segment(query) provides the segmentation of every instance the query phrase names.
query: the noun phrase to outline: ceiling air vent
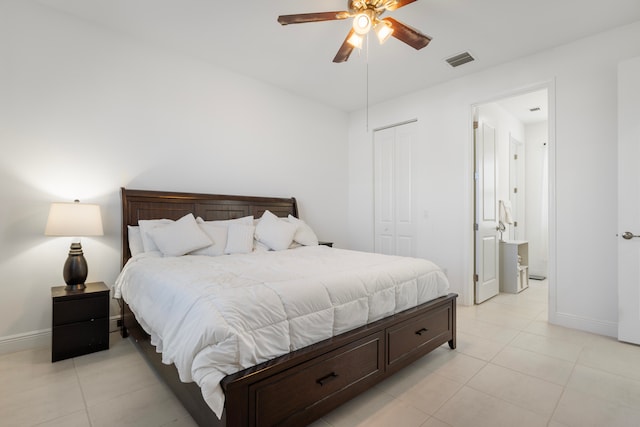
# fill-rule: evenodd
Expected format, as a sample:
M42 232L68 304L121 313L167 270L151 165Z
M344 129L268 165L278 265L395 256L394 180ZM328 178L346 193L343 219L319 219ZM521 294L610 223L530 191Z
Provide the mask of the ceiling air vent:
M469 52L463 52L463 53L456 55L446 59L446 62L452 67L457 67L461 65L465 64L469 62L474 61L474 59Z

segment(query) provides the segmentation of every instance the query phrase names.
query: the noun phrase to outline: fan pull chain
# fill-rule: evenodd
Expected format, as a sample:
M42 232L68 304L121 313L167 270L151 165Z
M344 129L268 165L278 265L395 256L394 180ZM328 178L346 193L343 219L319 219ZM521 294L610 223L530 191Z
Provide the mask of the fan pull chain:
M366 39L366 44L365 48L366 50L365 54L366 64L366 132L370 131L369 130L369 35L367 32Z

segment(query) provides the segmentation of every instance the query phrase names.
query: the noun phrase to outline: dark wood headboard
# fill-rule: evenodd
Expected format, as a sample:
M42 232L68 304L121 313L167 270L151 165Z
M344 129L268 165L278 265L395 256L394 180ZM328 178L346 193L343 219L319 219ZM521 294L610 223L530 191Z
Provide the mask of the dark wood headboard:
M278 198L247 196L217 195L189 193L137 190L121 188L122 210L122 253L121 266L123 266L131 256L128 241L128 225L138 225L138 220L157 219L165 218L175 220L189 213L208 221L233 219L251 215L255 218L260 218L266 209L280 217L291 215L298 217L297 204L295 198Z

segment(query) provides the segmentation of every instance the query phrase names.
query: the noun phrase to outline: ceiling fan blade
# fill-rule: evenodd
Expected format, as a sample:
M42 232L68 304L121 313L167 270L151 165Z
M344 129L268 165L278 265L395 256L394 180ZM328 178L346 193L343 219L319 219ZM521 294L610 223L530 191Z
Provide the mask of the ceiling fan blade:
M348 41L355 31L351 29L344 41L333 60L334 63L339 63L347 61L354 48Z
M398 9L404 6L414 2L418 0L391 0L385 5L385 9L389 11L393 11Z
M335 20L340 20L345 19L349 17L349 12L343 11L336 11L332 12L310 13L288 15L282 15L278 17L278 22L283 25L295 24L311 22L317 22Z
M421 49L428 45L431 40L430 37L423 34L417 30L390 17L387 17L382 20L388 22L393 30L392 36L405 43L417 50Z

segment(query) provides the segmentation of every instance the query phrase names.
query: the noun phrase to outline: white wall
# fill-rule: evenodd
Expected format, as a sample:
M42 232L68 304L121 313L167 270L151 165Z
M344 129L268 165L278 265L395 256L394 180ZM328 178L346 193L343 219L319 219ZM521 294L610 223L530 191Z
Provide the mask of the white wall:
M417 117L421 144L414 152L423 168L417 184L421 195L417 212L426 212L418 225L418 254L444 266L462 303L471 303L472 246L471 106L530 89L551 89L550 145L553 185L550 317L553 322L614 335L617 318L616 285L616 71L618 61L640 55L640 22L370 107L368 130L364 111L345 114L233 73L115 34L26 1L0 2L0 274L3 293L0 303L0 346L16 348L33 337L46 344L50 325L50 286L59 285L69 243L63 238L45 238L43 231L50 202L76 199L101 203L106 236L82 241L89 266L89 280L103 280L112 285L119 269L120 211L118 187L298 197L302 216L316 229L321 239L335 241L337 245L366 250L373 249L372 129Z
M548 156L548 125L546 121L525 126L526 138L525 148L526 152L526 180L527 184L526 201L526 234L529 245L529 274L548 277L548 191L543 191L543 186L548 185L548 182L544 175L546 157Z
M346 247L348 114L294 96L260 82L121 36L27 1L0 2L0 266L0 351L33 344L33 340L48 344L51 313L50 287L63 284L61 270L68 251L69 239L45 237L43 233L50 202L78 199L101 204L106 236L82 240L89 267L89 281L104 281L112 285L118 273L120 258L120 187L216 193L297 197L302 218L308 221L321 238Z
M422 176L423 198L416 202L429 209L429 217L421 220L419 256L433 259L447 269L453 290L461 294L460 303L470 304L472 300L472 248L471 105L530 90L548 88L550 92L550 128L555 129L550 138L550 165L552 177L551 257L550 318L551 322L615 336L617 319L616 196L616 75L619 60L640 55L640 22L598 35L461 78L384 103L369 107L369 129L416 117L423 147L420 160L424 167ZM364 110L351 114L349 137L349 227L351 245L364 250L372 249L372 187L371 132L366 129Z

